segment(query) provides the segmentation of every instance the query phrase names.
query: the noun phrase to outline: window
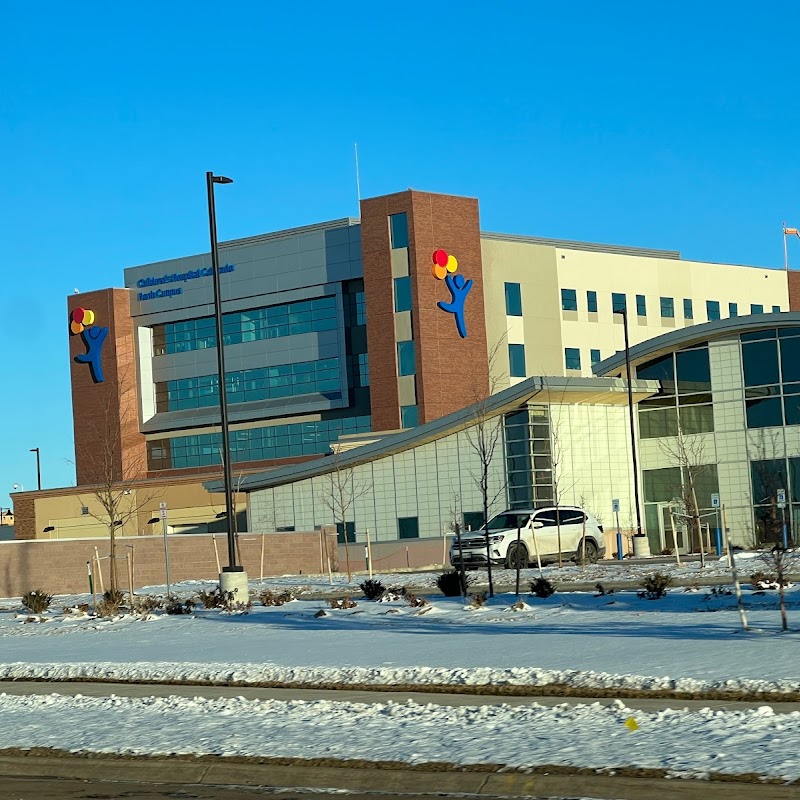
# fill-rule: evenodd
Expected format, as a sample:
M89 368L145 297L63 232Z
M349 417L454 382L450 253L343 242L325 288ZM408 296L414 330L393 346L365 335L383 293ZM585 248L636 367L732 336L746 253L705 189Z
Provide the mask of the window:
M347 356L348 364L348 379L350 388L364 388L370 386L369 375L368 353L358 353Z
M660 297L660 312L662 318L674 318L675 315L674 310L674 299L670 297Z
M341 388L340 361L336 358L307 362L302 362L230 372L226 373L226 396L229 403L240 403L325 392L339 392ZM219 402L218 379L216 375L208 375L156 383L155 388L156 410L162 412L217 406Z
M407 213L400 213L389 216L390 231L391 249L407 248L409 243L407 217Z
M419 526L418 517L405 517L403 518L398 518L398 534L400 539L419 538Z
M556 518L557 510L548 510L536 514L534 521L542 523L542 527L554 527L557 525Z
M398 372L398 376L407 376L415 374L415 354L413 341L397 342Z
M561 296L562 310L571 311L577 311L577 294L575 289L565 289L561 288Z
M781 307L778 305L773 305L772 308L772 313L780 313L781 311Z
M757 314L764 314L764 308L762 304L751 304L750 309L750 313L754 315Z
M577 348L565 348L565 368L568 370L581 370L580 355L580 350Z
M355 543L356 541L355 522L347 521L343 527L341 522L336 522L337 536L337 542L341 544L345 543L345 529L346 533L347 543Z
M410 311L412 307L411 286L410 276L405 276L394 279L395 307L395 312L399 312Z
M686 297L683 301L683 311L684 319L693 319L693 303L691 299L686 299Z
M522 316L521 286L517 283L505 283L505 292L506 314L509 316Z
M508 344L509 361L510 377L526 377L525 352L524 345L518 344Z
M483 525L484 520L482 512L479 511L475 512L464 512L463 517L463 521L464 529L471 531L479 530Z
M367 416L339 416L317 421L275 425L249 429L239 429L231 431L229 437L233 463L267 460L325 453L339 436L371 431L371 417ZM147 442L148 468L152 470L179 469L220 465L221 434L214 433L179 436Z
M575 510L562 509L558 511L558 521L559 525L581 525L584 520L584 516L583 512Z
M601 360L601 353L599 349L590 349L590 362L592 366L600 362Z
M622 293L612 293L612 312L617 312L626 311L626 295Z
M401 418L401 428L412 428L418 426L419 423L418 418L418 407L415 403L415 405L400 406Z
M714 301L708 300L706 302L707 314L707 318L709 321L718 320L721 318L720 313L720 305L719 301Z
M85 506L81 506L81 507L80 511L81 515L89 515L89 508Z
M307 300L223 314L223 338L226 345L278 338L303 333L334 330L338 327L338 319L336 297L329 296ZM217 345L214 317L202 317L185 321L153 325L153 355L171 354L213 348Z
M646 299L644 295L636 295L636 301L637 315L643 317L647 315L646 304Z
M597 313L597 295L596 291L589 290L587 293L587 311L593 313Z
M738 317L738 304L732 301L729 305L729 317Z

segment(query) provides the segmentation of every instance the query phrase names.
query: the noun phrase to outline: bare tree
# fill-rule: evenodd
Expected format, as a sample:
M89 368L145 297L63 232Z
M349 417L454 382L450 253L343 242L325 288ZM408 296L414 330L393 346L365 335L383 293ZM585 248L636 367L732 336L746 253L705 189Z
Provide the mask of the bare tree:
M110 394L101 411L94 419L94 437L91 445L76 453L76 460L81 462L82 473L93 476L93 483L85 487L85 495L77 497L82 506L88 510L88 515L105 526L108 530L110 549L110 586L112 593L118 590L116 539L118 530L122 530L130 520L137 519L140 512L148 508L155 499L163 495L164 489L138 485L147 472L147 459L145 449L127 451L125 467L121 467L121 455L130 421L127 417L136 412L133 403L119 403L122 409L129 409L128 414L116 412L115 397ZM119 379L120 395L124 390L125 381Z
M349 554L349 545L347 531L347 519L354 507L357 500L371 490L371 482L356 480L354 467L342 465L342 452L336 447L331 455L333 468L329 474L323 478L326 484L321 496L322 503L332 512L335 522L340 526L344 538L348 584L352 578L352 572Z
M450 505L448 509L449 525L454 534L454 545L458 547L459 557L459 563L458 567L461 592L462 596L466 597L466 579L461 536L461 530L463 519L463 514L461 500L461 496L459 492L453 492Z
M713 465L708 463L705 451L705 441L700 437L686 437L679 422L676 437L659 439L659 445L662 451L680 471L680 483L675 486L681 507L681 514L690 524L690 545L692 535L696 536L701 557L701 567L705 567L705 551L702 527L702 516L697 497L697 484L700 478L710 470Z
M777 543L769 550L762 553L761 560L772 573L767 579L774 578L779 596L779 604L783 631L788 631L788 622L785 595L785 588L789 581L789 572L798 568L798 552L793 548L784 547L781 543Z
M488 356L488 366L489 378L488 383L483 384L480 378L474 376L472 388L473 410L469 426L466 430L466 438L478 461L477 467L470 472L476 486L480 492L482 501L483 527L486 548L489 596L494 596L490 543L488 528L490 511L501 497L505 498L506 488L505 479L493 487L492 482L492 467L499 450L502 458L502 418L490 414L490 400L502 378L493 372L503 340L502 339L490 349Z

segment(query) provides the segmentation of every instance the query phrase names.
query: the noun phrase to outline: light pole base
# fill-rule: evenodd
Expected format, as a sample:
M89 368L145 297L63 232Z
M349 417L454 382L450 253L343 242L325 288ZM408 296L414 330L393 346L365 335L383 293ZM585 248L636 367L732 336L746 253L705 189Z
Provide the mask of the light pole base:
M647 536L634 535L632 538L633 540L633 555L637 558L651 558L651 552Z
M233 571L225 567L219 575L219 579L220 591L226 594L233 593L233 602L246 604L249 599L249 590L247 573L242 568L235 568Z

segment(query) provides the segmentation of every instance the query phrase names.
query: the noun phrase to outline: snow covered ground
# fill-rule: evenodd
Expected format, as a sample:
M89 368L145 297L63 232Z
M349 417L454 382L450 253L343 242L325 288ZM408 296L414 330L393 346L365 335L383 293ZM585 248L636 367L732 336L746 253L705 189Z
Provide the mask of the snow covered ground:
M673 588L663 600L647 600L628 590L595 597L594 593L557 593L545 600L525 595L523 607L515 609L513 595L503 593L476 610L460 599L431 595L430 605L415 609L400 599L385 604L358 599L356 608L331 610L325 600L297 600L278 607L253 606L249 614L228 614L197 609L190 615L123 616L106 620L62 613L61 607L89 600L85 597L56 598L51 611L31 623L16 599L0 601L0 679L87 678L349 684L574 685L611 693L618 687L696 692L713 689L795 692L800 688L800 631L781 632L776 592L744 591L752 631L742 632L734 595ZM793 743L800 740L800 712L778 716L769 709L736 712L672 710L653 714L598 706L445 708L407 703L364 705L341 702L292 702L178 698L146 699L0 695L0 747L48 747L115 752L177 752L386 759L412 762L500 763L518 766L551 763L590 767L664 767L677 773L749 772L800 779L800 766ZM787 590L790 624L800 628L800 587ZM172 588L187 598L204 584L188 582ZM617 568L607 568L589 580L612 580ZM640 728L632 732L624 723L633 715ZM746 576L757 567L743 564ZM385 583L409 582L394 576ZM298 578L270 582L286 585Z
M733 774L754 772L787 779L800 778L800 761L796 756L796 744L800 737L800 713L777 715L768 708L741 712L695 711L632 712L621 703L609 708L598 705L512 708L508 706L450 708L409 703L367 705L325 701L308 702L250 701L242 699L158 698L146 699L0 695L0 747L52 747L78 751L173 754L180 753L387 760L415 763L446 762L462 764L491 763L520 767L553 764L601 768L630 766L666 769L677 775L701 776L711 771ZM639 730L632 730L624 723L634 716Z
M498 595L483 609L466 608L461 598L433 598L429 606L415 610L400 600L388 604L359 600L355 609L331 610L323 600L303 600L265 609L256 602L250 614L232 615L200 610L189 616L153 615L146 619L129 616L114 620L69 617L53 611L48 622L25 624L26 615L0 610L0 631L5 665L0 667L0 677L95 676L138 678L301 682L485 684L508 683L566 683L603 689L619 686L697 691L706 688L737 688L796 691L800 677L800 634L781 633L776 593L745 592L753 633L742 632L734 596L676 589L660 600L640 599L633 590L597 597L590 593L558 593L545 600L527 597L523 610L512 610L513 595ZM800 589L788 590L789 618L800 626Z

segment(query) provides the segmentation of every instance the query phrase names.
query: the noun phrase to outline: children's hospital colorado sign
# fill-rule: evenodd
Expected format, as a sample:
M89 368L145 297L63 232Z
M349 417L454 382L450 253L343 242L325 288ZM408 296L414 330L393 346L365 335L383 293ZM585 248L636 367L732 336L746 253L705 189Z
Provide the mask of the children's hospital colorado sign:
M169 285L169 288L159 288L148 291L139 291L136 298L140 301L144 301L180 295L183 291L183 287L173 285L213 275L213 268L209 267L202 268L181 273L173 273L139 279L136 284L137 289L146 289L150 287ZM230 273L235 270L235 265L227 264L220 268L220 274Z

